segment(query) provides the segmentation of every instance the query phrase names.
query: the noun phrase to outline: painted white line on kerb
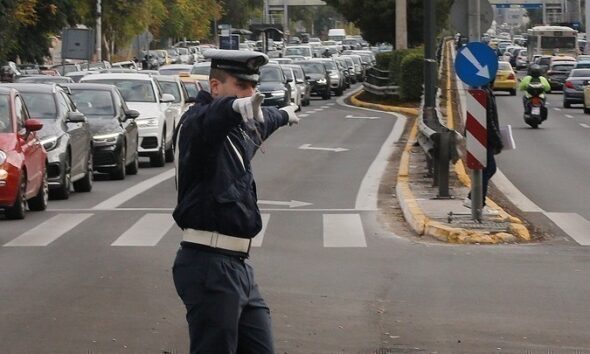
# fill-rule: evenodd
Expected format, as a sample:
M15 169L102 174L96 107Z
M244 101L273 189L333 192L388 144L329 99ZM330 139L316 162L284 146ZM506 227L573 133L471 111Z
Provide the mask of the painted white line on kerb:
M149 189L150 189L162 182L173 177L175 174L175 169L170 169L160 174L141 182L134 186L100 203L93 207L93 209L109 209L116 208L124 203Z
M155 246L173 226L175 222L171 214L146 214L141 218L130 228L111 244L111 246Z
M574 116L567 114L564 116L567 118L573 119L574 117Z
M358 214L323 214L323 241L324 247L367 247L365 235L360 215Z
M580 123L580 127L581 126L584 128L590 128L590 125L584 124L585 123Z
M59 214L44 222L29 230L13 240L5 244L4 247L25 246L46 246L74 228L94 214L88 213L84 213L80 214Z
M251 247L261 247L263 242L264 237L265 235L269 220L271 215L269 214L263 214L261 215L262 221L262 228L260 232L253 238L251 243Z
M555 223L559 227L579 244L583 246L590 246L590 233L587 231L590 230L590 222L581 216L577 214L573 213L545 213L545 215Z

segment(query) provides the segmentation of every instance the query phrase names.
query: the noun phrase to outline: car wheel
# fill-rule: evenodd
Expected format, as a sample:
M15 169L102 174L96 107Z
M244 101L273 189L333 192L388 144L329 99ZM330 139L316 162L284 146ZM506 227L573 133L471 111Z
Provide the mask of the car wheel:
M166 153L165 150L165 144L162 140L158 152L154 153L154 155L150 156L150 165L153 167L163 167L165 164Z
M174 157L173 144L170 144L170 147L165 150L165 162L172 162L174 161Z
M69 153L65 156L63 167L63 171L60 182L60 186L58 188L50 190L50 199L68 199L69 197L71 185L71 176L70 157Z
M138 173L139 167L139 159L137 151L134 156L134 158L131 164L130 164L125 168L127 169L126 173L130 175L135 175Z
M340 89L337 89L335 93L337 97L338 96L342 96L343 92L343 88L338 88Z
M323 100L327 100L330 99L331 95L331 91L329 87L323 95L322 98Z
M8 219L24 219L26 211L26 177L24 171L20 178L19 187L15 201L12 207L5 208L5 214Z
M568 101L564 100L563 103L563 107L566 108L571 108L571 103Z
M126 150L124 146L121 149L121 151L117 165L117 166L110 174L111 179L117 180L121 180L125 179L126 175Z
M584 105L584 108L583 109L585 114L590 114L590 108L589 108Z
M41 211L46 210L48 203L48 183L47 170L46 168L44 173L42 182L36 195L28 201L28 205L30 210L35 211Z
M90 148L87 159L87 170L85 175L82 179L77 181L73 183L74 189L77 192L89 192L92 190L93 182L93 161L92 146Z
M516 90L515 89L511 89L509 92L511 96L515 96L516 94Z

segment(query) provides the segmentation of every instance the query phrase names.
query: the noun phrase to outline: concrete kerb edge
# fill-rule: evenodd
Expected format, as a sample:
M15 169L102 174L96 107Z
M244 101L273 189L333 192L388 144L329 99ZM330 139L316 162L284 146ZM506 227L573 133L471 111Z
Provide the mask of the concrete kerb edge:
M370 103L362 101L357 98L364 90L360 90L359 92L351 96L351 103L354 105L359 107L375 109L383 111L393 112L416 116L419 114L419 110L414 108L401 107L395 106L386 105Z

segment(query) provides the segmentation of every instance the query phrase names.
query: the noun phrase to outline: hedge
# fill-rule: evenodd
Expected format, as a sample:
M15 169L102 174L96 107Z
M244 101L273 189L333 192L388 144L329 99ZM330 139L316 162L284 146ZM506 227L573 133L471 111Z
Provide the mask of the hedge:
M399 73L400 79L399 83L401 96L402 99L408 101L419 101L422 94L423 78L424 54L419 51L414 51L414 52L406 55L401 61Z
M390 62L394 52L382 52L384 53L380 53L376 54L376 67L379 69L384 70L388 70L389 68Z

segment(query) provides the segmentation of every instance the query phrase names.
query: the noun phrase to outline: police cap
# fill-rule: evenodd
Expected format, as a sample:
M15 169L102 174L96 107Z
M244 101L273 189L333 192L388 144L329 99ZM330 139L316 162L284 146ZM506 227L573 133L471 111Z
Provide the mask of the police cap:
M210 49L204 52L204 58L211 58L211 69L215 68L226 71L236 78L248 81L258 82L259 76L259 68L268 63L269 59L265 54L257 52L247 51Z

